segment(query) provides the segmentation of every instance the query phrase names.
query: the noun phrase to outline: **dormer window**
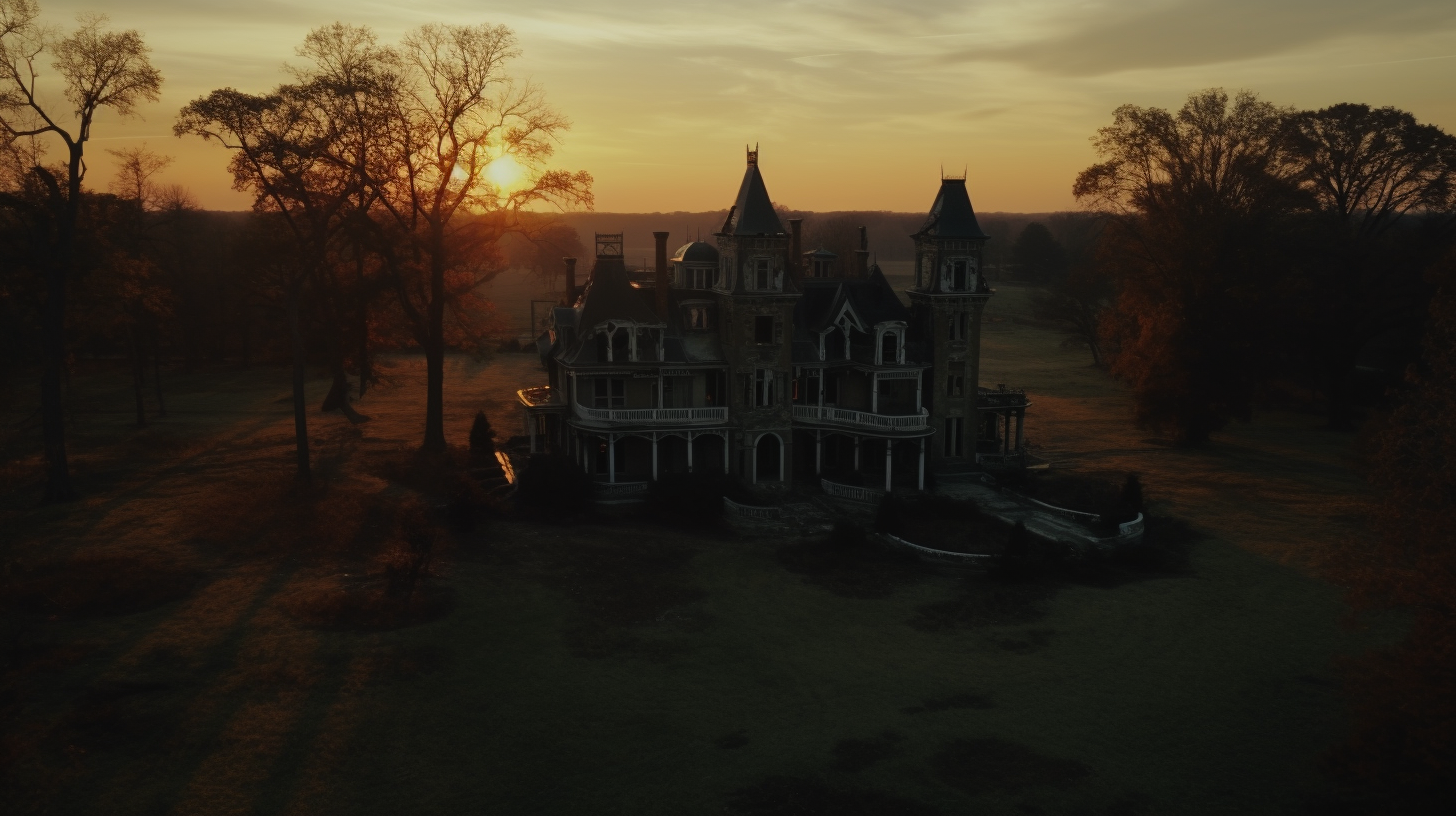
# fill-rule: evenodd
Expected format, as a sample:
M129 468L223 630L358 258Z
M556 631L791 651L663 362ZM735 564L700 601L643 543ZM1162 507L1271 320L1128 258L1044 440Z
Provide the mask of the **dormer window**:
M707 306L690 306L685 311L685 323L687 328L694 330L705 330L711 328L711 321L710 308Z
M827 259L815 259L813 262L813 268L812 273L814 278L826 278L831 276L831 261Z
M877 365L890 365L903 363L905 330L902 323L898 327L881 330L877 351Z
M770 261L766 258L756 258L753 262L753 273L754 287L762 292L772 288L772 272L770 268Z

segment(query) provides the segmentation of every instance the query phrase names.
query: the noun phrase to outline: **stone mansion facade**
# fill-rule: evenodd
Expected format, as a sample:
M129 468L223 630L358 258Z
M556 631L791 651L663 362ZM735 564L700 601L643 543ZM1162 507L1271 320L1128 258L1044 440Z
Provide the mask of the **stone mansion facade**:
M755 151L750 151L739 193L713 243L690 241L668 259L666 232L657 232L655 281L633 282L624 264L621 234L597 234L595 262L583 287L575 283L575 260L567 259L567 292L538 341L548 383L519 392L533 450L571 457L598 481L626 487L684 472L721 471L768 490L813 477L876 487L924 489L926 468L1015 467L1024 459L1022 425L1028 403L1023 392L979 387L982 308L993 294L981 274L982 247L989 238L978 225L963 178L944 178L915 241L914 280L904 304L870 256L863 228L855 258L839 258L821 248L802 252L800 219L781 220L770 200Z

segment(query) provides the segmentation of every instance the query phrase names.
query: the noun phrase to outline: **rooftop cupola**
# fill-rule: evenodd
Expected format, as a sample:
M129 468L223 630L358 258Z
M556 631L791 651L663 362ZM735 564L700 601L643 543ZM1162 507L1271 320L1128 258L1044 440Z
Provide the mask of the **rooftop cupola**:
M968 194L965 175L948 177L942 174L940 186L921 229L912 236L916 246L915 290L930 294L977 294L986 290L981 274L981 257L984 244L990 237L980 228Z

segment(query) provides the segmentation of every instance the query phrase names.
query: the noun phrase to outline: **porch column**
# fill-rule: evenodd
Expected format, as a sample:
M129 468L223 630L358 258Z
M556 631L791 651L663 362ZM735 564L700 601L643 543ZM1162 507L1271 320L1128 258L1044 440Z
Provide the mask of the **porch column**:
M652 477L655 482L658 478L658 436L656 432L652 433Z
M1015 449L1018 453L1022 450L1024 439L1024 410L1018 410L1016 416L1016 440Z
M885 439L885 489L888 494L892 489L892 462L893 440Z
M923 375L916 377L916 411L920 412L922 405Z
M757 484L757 440L755 440L753 446L750 450L751 470L751 484Z
M616 435L609 434L608 439L609 455L608 459L609 483L615 483L615 457Z
M693 443L694 439L693 435L690 431L687 435L687 465L689 474L693 472Z
M822 431L815 431L815 450L816 462L815 471L816 475L822 474Z
M1010 412L1002 413L1003 435L1002 433L1003 449L1003 456L1009 454L1011 438L1011 419Z
M537 453L536 440L536 424L535 419L531 414L529 410L523 408L525 415L530 444L529 451L532 454Z
M924 491L925 462L925 448L926 446L925 437L921 437L919 441L918 468L918 476L917 489Z
M664 398L663 379L660 373L657 379L657 389L656 393L657 401L657 408L661 409L669 407L664 404Z
M878 402L879 380L878 373L872 373L872 398L871 413L878 414Z
M725 474L730 474L730 465L729 446L728 433L726 432L721 435L722 443L723 468Z
M861 437L857 435L853 437L854 441L854 469L857 473L860 468L860 457Z
M818 390L817 401L818 407L822 409L824 405L824 394L827 386L825 378L827 370L822 367L818 369L818 381L819 385Z

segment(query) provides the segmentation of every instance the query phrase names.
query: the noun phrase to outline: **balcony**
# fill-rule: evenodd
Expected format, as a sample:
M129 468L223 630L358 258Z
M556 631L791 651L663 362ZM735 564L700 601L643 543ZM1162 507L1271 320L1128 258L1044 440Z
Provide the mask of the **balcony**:
M682 408L635 409L600 409L574 405L575 414L582 424L604 427L616 425L712 425L727 422L727 406Z
M883 415L833 407L795 405L793 409L795 421L855 429L885 432L912 432L928 430L928 410L922 408L919 413L907 415Z

